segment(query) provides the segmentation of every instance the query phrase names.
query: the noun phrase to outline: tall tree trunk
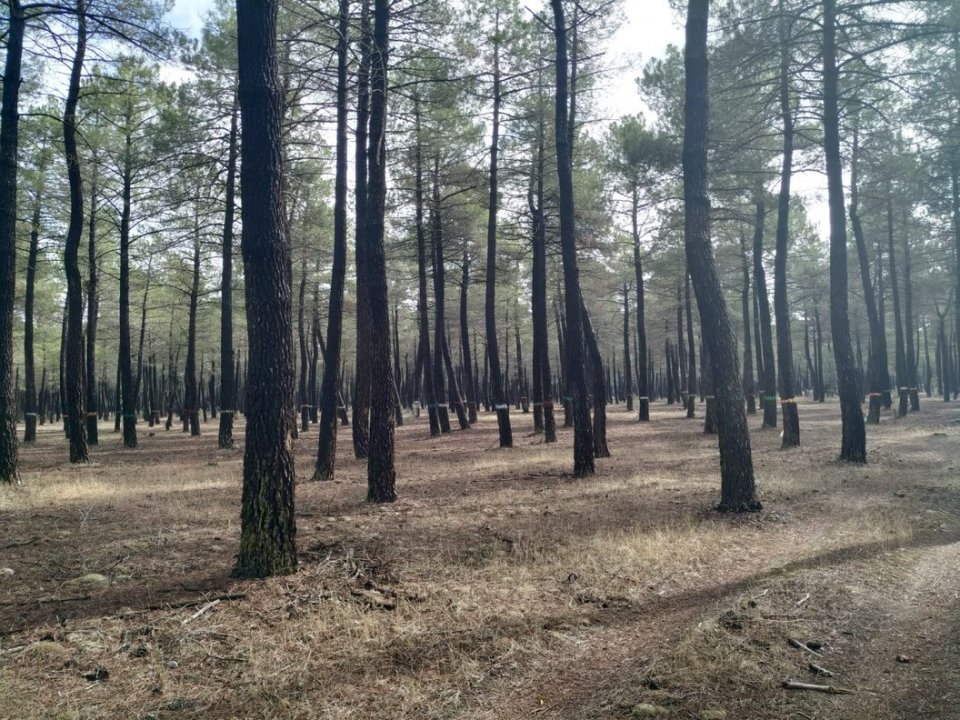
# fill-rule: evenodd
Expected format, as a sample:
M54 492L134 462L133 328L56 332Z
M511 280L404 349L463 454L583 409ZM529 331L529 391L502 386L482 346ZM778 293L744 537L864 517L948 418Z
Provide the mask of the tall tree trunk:
M25 295L24 347L25 389L24 416L25 420L24 442L35 442L38 417L38 399L36 387L34 345L34 314L36 274L39 249L40 216L43 197L43 190L41 186L37 191L32 217L27 267ZM41 184L45 168L40 167Z
M441 432L449 433L451 429L447 396L443 355L444 329L445 322L444 315L445 304L444 289L445 282L444 273L442 239L442 220L439 207L440 197L438 182L438 160L435 158L431 184L432 190L429 215L430 229L431 265L434 294L434 331L433 384L437 402L437 411Z
M470 282L470 258L468 253L465 249L463 253L461 286L459 310L461 351L463 358L463 381L468 412L468 421L472 424L477 422L477 401L475 384L471 361L471 353L468 323L468 293Z
M831 329L838 380L842 425L841 460L858 463L866 463L866 442L864 420L861 408L856 366L850 339L849 305L847 283L847 241L839 131L838 78L835 37L836 29L836 0L824 0L823 62L824 140L830 214L830 277Z
M98 274L96 235L96 219L98 196L98 165L96 155L94 152L90 185L91 202L88 229L88 263L86 355L85 369L86 375L85 417L87 437L89 445L98 445L98 399L96 375L96 351L97 323L99 311Z
M235 204L235 182L238 151L238 101L235 94L231 115L225 195L225 209L222 244L221 307L220 330L220 361L221 369L220 402L221 407L218 434L218 446L222 449L230 449L234 448L233 427L236 413L237 399L236 377L234 366L232 281Z
M903 217L903 236L902 247L904 268L903 273L904 308L904 328L906 344L906 376L911 412L920 411L919 390L917 372L919 344L919 330L915 330L913 310L912 269L910 251L910 220L908 212L904 210Z
M881 314L877 307L876 298L870 276L870 262L864 234L858 212L859 131L855 123L853 131L853 149L851 161L851 181L849 214L856 244L868 321L870 328L870 352L868 361L867 382L869 397L867 423L874 424L879 423L883 394L887 389L883 381L887 360L885 333L882 327ZM878 277L883 271L878 267Z
M606 437L606 415L607 395L603 361L590 316L581 294L582 328L587 354L587 367L592 395L593 413L593 422L592 435L594 451L594 456L598 458L609 457L610 453Z
M623 375L624 391L626 402L626 408L628 412L633 412L633 392L631 350L630 315L630 307L629 286L625 281L622 286L623 296L623 313L624 317L623 330Z
M649 421L649 407L651 390L648 383L647 342L645 326L644 283L641 256L639 225L639 187L634 184L631 195L631 215L633 242L634 267L636 284L637 306L636 316L637 338L637 389L640 421Z
M350 0L339 0L339 11L337 53L337 104L335 192L334 215L334 250L326 340L326 353L321 391L321 407L319 415L319 431L317 463L313 478L317 480L330 480L334 477L336 454L337 417L337 402L338 392L336 371L341 361L343 301L346 267L348 140L348 42Z
M390 0L375 0L373 47L371 53L371 102L368 153L368 171L366 231L365 235L371 322L368 342L371 377L379 380L371 389L370 436L368 462L368 501L379 503L396 500L394 458L394 406L395 390L392 384L389 309L385 261L384 234L386 183L386 156L388 35Z
M556 45L556 90L555 135L560 201L560 234L563 266L566 325L565 335L566 359L564 372L572 403L574 431L574 474L577 478L594 474L594 443L585 373L583 314L577 258L571 138L573 133L569 126L568 87L567 28L562 0L551 0L554 19L554 33Z
M751 447L744 406L745 402L736 355L736 345L714 259L710 239L710 209L708 189L707 144L709 114L707 40L709 0L689 0L685 51L686 91L683 160L686 257L697 300L705 343L708 349L716 398L721 471L721 510L736 512L758 510L761 506L755 493Z
M773 342L769 301L763 257L763 249L765 214L765 199L763 187L758 187L755 193L756 216L754 226L753 253L753 263L763 355L762 395L763 423L764 428L777 426L776 385L776 366L774 360Z
M84 391L83 290L78 257L84 221L84 202L79 153L77 147L76 114L87 41L87 33L85 0L76 0L76 9L78 26L76 48L71 71L63 119L64 146L70 193L70 217L65 243L64 260L67 282L67 301L68 311L64 371L64 410L70 447L70 463L84 463L88 461L88 450L86 433Z
M199 208L195 208L192 268L192 279L189 298L188 331L186 363L184 371L185 390L184 394L185 414L185 423L189 425L190 436L200 436L198 381L196 354L197 316L199 296L199 286L201 251L200 241Z
M241 121L241 247L244 262L248 344L248 382L244 381L246 426L240 547L234 574L241 577L261 577L292 573L297 567L294 506L295 477L289 408L293 400L294 376L291 275L283 192L282 137L283 102L276 55L276 23L279 0L265 0L255 3L237 2L238 86Z
M751 276L745 237L741 234L740 241L743 281L741 296L743 321L743 363L742 382L746 396L747 414L756 414L755 388L753 365L753 345L751 329Z
M533 357L534 389L533 393L535 421L539 402L545 443L556 442L556 425L553 403L547 307L546 230L544 214L545 150L545 122L543 113L539 113L537 129L537 153L534 168L534 178L528 198L532 221L532 248L533 252L531 281L532 287L531 306L533 329Z
M908 413L910 384L908 379L907 362L900 302L899 285L897 274L895 251L895 240L892 191L888 181L886 191L886 205L890 284L893 302L893 319L895 331L895 348L896 380L898 391L898 417L904 417Z
M21 67L26 20L19 0L10 0L2 96L0 108L0 484L18 483L17 402L14 396L13 331L16 284L16 244L19 119L18 106L21 83Z
M692 303L690 288L690 273L686 271L684 283L685 289L685 308L687 327L687 343L689 347L689 355L687 371L687 383L689 390L689 395L687 399L687 417L692 419L695 415L695 398L697 386L696 354L694 342ZM706 366L702 369L706 372ZM706 389L703 394L707 394Z
M794 126L789 84L790 62L786 22L783 7L783 0L780 0L779 36L780 46L780 108L783 127L783 155L777 219L774 278L774 304L776 321L777 369L781 407L783 415L782 450L800 445L800 430L798 408L794 395L796 383L794 372L790 315L787 293L787 273L789 234L789 219L794 142Z
M305 308L307 276L306 250L301 263L301 274L298 292L297 323L297 332L299 352L298 383L297 395L300 406L300 431L308 432L310 419L310 401L307 388L309 363L305 323Z
M497 220L499 202L498 177L500 118L502 100L500 66L499 12L498 8L494 44L492 138L490 148L489 198L487 232L487 246L485 300L485 326L490 374L490 391L497 416L500 447L512 447L513 441L509 410L501 373L497 334L496 311Z
M357 75L357 100L354 169L356 287L361 288L369 287L367 263L366 221L367 209L367 148L370 112L370 81L372 42L370 23L370 0L360 0L361 16L359 41L360 45L360 59ZM371 386L370 360L366 343L371 331L370 322L369 293L363 292L357 294L356 323L355 379L353 397L352 436L355 457L362 460L368 458Z

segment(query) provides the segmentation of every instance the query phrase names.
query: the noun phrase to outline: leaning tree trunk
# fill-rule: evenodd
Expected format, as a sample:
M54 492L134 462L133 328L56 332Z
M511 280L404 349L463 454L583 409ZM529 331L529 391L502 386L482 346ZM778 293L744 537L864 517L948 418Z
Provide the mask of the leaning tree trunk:
M70 448L70 463L84 463L88 461L87 435L84 419L85 412L84 393L83 291L78 259L84 216L84 202L79 153L77 147L76 113L87 40L85 0L77 0L76 5L78 27L77 44L70 77L63 119L64 148L69 183L70 209L69 223L65 243L64 260L67 282L67 326L64 371L64 411Z
M354 164L355 240L356 285L359 289L369 287L366 253L367 245L365 238L367 206L367 149L370 107L371 38L369 16L369 0L361 0L361 15L359 39L360 47L360 60L357 73L357 99ZM366 344L370 331L369 293L361 292L357 294L356 315L355 379L353 397L352 436L355 459L368 459L371 386L370 358Z
M225 210L222 243L220 350L221 379L220 392L220 419L218 433L218 446L222 449L230 449L234 447L233 428L236 412L237 398L236 377L234 367L232 287L232 273L235 203L235 183L238 149L238 105L235 97L231 115L231 125L229 138L227 172L225 194Z
M485 292L485 326L490 375L490 392L497 416L500 447L512 447L513 441L509 411L501 373L497 333L496 310L497 219L499 203L498 184L498 172L500 113L502 100L500 68L499 14L497 20L498 28L494 40L493 96L492 138L490 148L489 194L487 233L486 283Z
M373 43L370 74L371 96L368 153L368 173L366 225L365 237L370 309L370 334L367 344L370 360L371 377L379 380L371 387L371 402L367 500L376 503L391 502L396 499L394 458L394 433L395 425L394 406L395 390L393 386L391 370L390 325L384 242L386 183L386 159L388 27L390 16L390 0L375 0Z
M851 161L851 181L849 214L856 244L865 303L870 330L870 338L871 344L868 365L867 380L869 396L867 423L872 424L879 423L883 394L887 389L883 380L886 373L887 355L885 336L870 276L870 263L864 235L858 212L858 184L859 134L856 124L853 130L853 149Z
M857 370L850 339L849 307L847 283L847 241L839 131L839 100L835 37L836 29L836 0L824 0L823 60L824 140L830 214L830 277L831 329L838 380L842 425L841 460L859 463L866 463L866 444L865 429L858 386Z
M98 168L96 156L94 154L91 183L91 202L88 229L88 255L87 320L85 376L86 394L85 419L87 436L89 445L98 445L98 399L96 375L96 348L97 324L99 309L98 274L96 235L96 218L98 197L97 174Z
M763 189L759 188L756 193L756 215L754 229L753 254L753 265L758 305L762 346L764 359L762 381L762 398L763 420L762 427L777 427L776 391L776 367L774 360L772 329L766 278L763 262L763 249L765 206Z
M0 108L0 484L18 483L17 401L14 395L13 330L16 287L16 245L19 118L18 105L21 82L21 67L26 19L21 8L20 0L10 0L2 97Z
M798 409L794 394L796 382L794 375L793 352L787 291L787 270L789 231L790 190L793 158L794 130L789 88L789 55L787 47L786 29L781 0L780 35L780 102L783 127L783 153L776 234L774 281L774 304L776 321L777 369L781 407L783 415L782 449L798 446L800 442L800 430Z
M707 38L709 0L689 0L685 52L686 90L683 160L686 258L696 294L702 329L710 360L717 406L717 416L722 482L719 509L732 512L753 511L762 507L755 494L752 455L736 352L736 345L714 259L710 239L710 213L707 166L708 120L709 116Z
M567 357L564 370L568 391L572 398L574 434L574 476L581 477L594 474L594 444L591 424L588 392L585 373L583 314L577 259L571 137L569 122L567 31L562 0L551 0L554 19L554 33L556 45L556 85L555 136L560 202L560 231L564 284L564 298L566 313L565 348Z
M276 55L276 23L279 0L266 0L256 3L237 3L238 86L241 121L241 247L244 260L248 347L245 411L246 419L240 547L234 574L243 577L261 577L291 573L298 567L295 540L294 491L295 477L289 408L293 398L294 378L290 266L283 193L282 140L283 102Z
M346 267L348 140L348 66L349 0L339 0L339 23L337 49L337 104L335 192L334 215L334 250L326 341L326 353L321 391L322 405L319 415L319 430L317 462L313 480L332 480L335 471L337 424L337 400L338 396L337 373L341 358L343 301Z

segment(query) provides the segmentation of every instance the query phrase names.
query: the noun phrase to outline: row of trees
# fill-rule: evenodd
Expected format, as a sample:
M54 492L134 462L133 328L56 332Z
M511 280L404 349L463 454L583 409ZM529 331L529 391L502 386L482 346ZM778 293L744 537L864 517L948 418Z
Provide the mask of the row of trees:
M219 411L219 446L231 448L235 414L246 415L242 548L237 570L242 576L286 572L295 567L291 436L318 428L315 480L332 479L336 470L338 418L350 422L353 453L368 462L368 500L395 499L394 430L405 406L425 408L431 436L471 427L481 406L496 414L501 447L513 445L512 403L531 409L533 426L549 443L556 439L555 399L574 433L574 475L587 477L606 454L606 404L622 398L642 423L658 395L696 417L698 393L704 401L705 429L720 436L722 510L757 510L747 419L760 406L763 427L782 425L785 449L801 442L797 395L838 393L844 427L841 458L866 461L863 399L868 398L867 422L877 422L896 388L899 415L919 409L921 388L956 396L960 331L960 169L953 140L960 73L959 17L940 3L858 4L690 0L685 48L648 62L637 84L655 120L627 116L598 131L596 97L608 72L602 54L617 0L551 4L531 11L505 0L454 8L444 3L330 2L316 6L271 2L216 6L198 42L189 42L163 25L162 6L146 2L8 3L2 114L0 210L0 371L0 480L17 479L17 417L32 441L41 407L62 411L72 462L84 462L107 410L114 409L126 447L137 446L137 417L179 412L187 429L199 435L201 414ZM830 246L823 244L809 214L820 207L792 192L799 172L827 168ZM73 48L62 82L44 79L50 42ZM233 267L236 215L240 214L243 269ZM244 292L246 311L233 321L233 292Z

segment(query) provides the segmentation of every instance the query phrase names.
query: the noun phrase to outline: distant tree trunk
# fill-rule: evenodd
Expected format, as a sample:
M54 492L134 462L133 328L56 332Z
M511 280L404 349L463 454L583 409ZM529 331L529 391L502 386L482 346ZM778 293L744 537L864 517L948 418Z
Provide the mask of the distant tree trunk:
M0 107L0 484L18 483L17 402L14 396L13 331L16 284L17 185L18 175L18 105L21 82L21 68L26 19L19 0L11 0L8 4L8 24L6 36L6 54L3 78L2 103Z
M906 370L911 412L919 411L920 407L919 396L918 373L919 331L915 330L913 309L912 270L909 235L910 231L909 216L905 210L903 224L903 238L902 247L904 267L903 271L904 313L906 348Z
M188 330L186 363L184 371L185 392L184 397L185 423L189 425L190 436L200 436L198 378L196 360L196 348L197 316L199 296L199 286L201 251L200 242L199 209L195 208L192 269L193 273L189 298Z
M751 284L750 264L748 258L745 238L741 234L740 241L743 280L743 286L741 295L743 322L743 363L742 382L746 396L747 414L756 414L755 389L754 380L751 323L751 296L750 292Z
M230 449L234 447L233 428L237 404L236 377L234 367L232 277L235 204L235 184L238 150L238 101L235 95L231 116L225 196L225 210L222 241L220 352L221 379L220 388L220 403L221 407L218 437L218 446L222 449Z
M377 378L379 382L372 384L368 468L368 501L379 503L396 500L394 458L394 390L391 375L389 308L385 262L384 235L386 185L386 153L388 28L390 13L389 0L375 0L373 46L371 54L371 103L368 152L368 175L366 225L365 235L371 324L368 345L371 378Z
M82 280L78 262L78 256L84 221L84 198L76 136L76 115L87 40L85 0L76 0L77 29L77 43L68 88L63 119L64 147L70 193L70 218L65 242L64 261L67 280L67 326L64 371L64 409L70 448L70 463L84 463L89 461L85 421L84 382L83 297Z
M861 399L858 391L857 370L850 340L849 308L847 284L847 240L839 133L838 80L835 39L836 27L836 15L835 0L824 0L823 37L824 149L825 153L831 223L830 265L831 332L838 379L838 390L841 406L842 427L841 460L859 463L866 462L866 444L864 420L860 405Z
M887 389L883 380L887 363L886 340L870 276L870 262L863 230L859 219L858 204L859 131L855 123L853 130L853 149L851 163L851 178L849 214L856 244L865 303L870 330L870 351L868 363L867 380L869 395L868 413L866 422L870 424L879 423L883 394ZM883 271L878 267L878 277Z
M463 254L461 288L459 310L461 351L463 356L463 381L468 409L468 421L472 424L477 422L477 402L475 381L471 363L471 353L468 323L468 293L470 282L470 257L465 249Z
M560 202L560 233L564 280L564 297L566 309L565 345L567 358L564 370L568 391L572 398L574 433L574 476L582 477L594 474L594 443L585 373L583 314L577 258L571 138L569 122L567 31L562 0L551 0L554 19L554 35L556 43L556 89L555 136Z
M334 249L326 340L326 353L321 391L321 407L319 415L319 430L317 462L313 480L329 480L334 478L336 451L338 389L336 372L341 360L343 302L346 269L347 237L348 110L349 17L350 0L339 0L339 9L337 53L336 160L334 218Z
M632 376L630 318L630 308L629 286L625 281L622 286L623 296L623 313L624 317L623 330L623 372L624 392L626 400L626 408L628 412L633 411L633 389Z
M606 437L606 414L607 396L603 361L590 316L581 295L582 329L587 355L586 359L592 393L593 409L593 421L592 436L594 451L594 456L598 458L609 457L610 453Z
M783 415L782 450L800 445L800 425L795 393L796 384L787 287L787 272L789 233L789 220L794 143L794 125L790 94L790 65L786 21L783 9L783 0L780 0L779 36L780 46L780 108L783 127L783 157L780 182L776 236L774 280L774 304L776 321L777 369L781 406Z
M283 193L282 140L282 93L276 57L276 23L279 0L265 0L257 3L237 2L239 100L241 117L241 201L242 223L241 247L244 261L249 361L245 408L247 425L244 458L240 548L234 574L241 577L261 577L291 573L298 567L295 540L294 492L295 478L289 408L293 399L294 379L290 266Z
M777 418L776 395L777 389L770 310L765 271L763 263L763 251L765 208L764 192L761 186L755 193L756 217L754 227L753 254L753 265L758 303L761 337L764 361L763 365L762 388L763 427L777 427Z
M892 191L888 180L886 192L887 234L888 241L889 265L890 282L893 302L893 319L895 331L895 346L896 380L898 391L898 417L903 417L907 415L909 408L909 396L910 384L908 379L907 362L905 347L895 253L895 242Z
M355 258L357 287L369 287L366 234L367 194L367 148L370 112L370 83L372 44L369 9L369 0L361 0L361 16L359 40L360 48L360 60L357 73L357 102L355 140L354 175L355 224ZM371 386L370 360L366 343L370 333L370 320L369 293L361 292L357 294L356 313L356 328L355 379L353 397L352 436L355 458L368 459Z
M744 406L745 402L736 355L736 346L711 247L707 163L707 134L709 117L707 39L709 0L689 0L685 50L686 90L683 161L686 257L697 300L705 343L708 349L716 398L722 480L719 510L737 512L758 510L761 506L755 494L751 447Z
M36 390L34 344L34 314L36 273L39 248L40 215L43 196L43 191L41 187L36 194L31 223L30 243L28 253L24 307L24 347L25 393L24 413L25 423L24 442L35 442L38 417L38 399ZM40 174L44 173L44 168L40 168Z
M922 326L925 357L924 386L926 398L932 397L931 380L931 366L929 350L927 323L925 318L921 317L920 321Z
M85 418L88 443L92 445L98 445L98 400L96 376L96 351L97 323L99 311L98 276L96 234L96 218L98 198L98 165L96 155L94 152L90 185L91 200L88 231L88 263L86 357L85 367L86 375Z
M447 399L443 354L444 330L444 307L445 303L444 290L445 281L444 276L442 238L442 220L439 207L440 197L438 183L438 160L435 160L431 186L432 192L429 216L430 228L431 264L434 294L434 333L433 382L437 403L437 413L442 433L449 433L451 429Z
M688 371L687 383L689 390L689 395L687 399L687 417L692 419L695 415L695 399L697 384L696 355L694 340L692 305L690 286L690 273L685 271L685 308L687 327L687 343L689 347ZM702 394L708 395L710 390L704 389ZM704 365L703 372L708 371Z
M535 425L539 406L545 443L556 443L556 426L553 403L547 308L546 229L544 214L545 148L545 121L542 112L538 115L537 136L537 152L534 167L534 180L527 198L532 220L532 230L531 237L533 254L531 274L531 308L533 328L533 393Z
M301 263L301 274L298 292L297 323L297 331L300 360L298 370L298 400L300 404L300 415L301 431L306 433L309 429L310 416L309 407L310 402L307 386L309 366L305 324L305 308L307 275L306 258L305 253Z
M490 391L497 416L500 447L512 447L513 442L509 408L501 374L497 334L496 311L497 220L499 202L498 185L498 169L500 116L502 100L500 67L499 10L497 10L497 29L494 39L493 95L493 114L491 130L488 219L485 300L485 326L490 374Z
M308 393L310 405L310 423L317 423L319 419L318 363L322 353L320 347L321 331L319 288L318 283L313 283L310 337L310 350L308 382ZM317 262L317 268L319 272L319 262Z
M717 434L716 399L714 393L712 374L710 369L709 352L706 347L701 338L701 349L702 383L704 386L705 402L704 417L704 434Z
M645 325L644 286L638 218L639 212L639 188L634 184L631 196L631 215L633 242L634 265L636 284L637 306L636 318L637 336L637 389L640 421L649 421L649 409L651 389L648 384L647 343Z

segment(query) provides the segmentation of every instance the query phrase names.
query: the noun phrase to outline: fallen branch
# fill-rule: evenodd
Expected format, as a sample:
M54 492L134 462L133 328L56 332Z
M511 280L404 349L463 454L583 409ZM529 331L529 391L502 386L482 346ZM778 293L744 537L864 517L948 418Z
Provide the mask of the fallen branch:
M785 689L792 690L813 691L831 694L853 694L854 690L828 685L822 685L798 682L788 680L781 683Z
M196 612L187 618L184 619L181 624L186 625L205 614L206 613L222 601L219 599L215 599L208 602Z
M141 609L127 611L113 614L111 617L122 617L140 614L156 610L169 610L182 608L199 605L210 602L211 600L224 601L232 601L244 599L247 595L246 591L237 593L228 593L211 598L209 597L204 597L170 603L168 602L149 605Z
M39 536L34 536L28 540L16 542L0 546L0 550L4 550L28 546L34 544L40 539Z
M818 657L823 657L822 654L812 649L804 643L792 638L786 638L788 644L796 648L803 650L812 654Z
M803 598L802 598L798 601L797 601L796 605L799 606L806 602L810 597L810 593L806 593Z
M811 671L819 675L826 677L834 677L835 673L826 669L821 666L811 662L808 666Z

